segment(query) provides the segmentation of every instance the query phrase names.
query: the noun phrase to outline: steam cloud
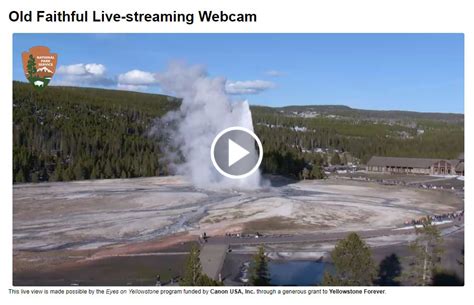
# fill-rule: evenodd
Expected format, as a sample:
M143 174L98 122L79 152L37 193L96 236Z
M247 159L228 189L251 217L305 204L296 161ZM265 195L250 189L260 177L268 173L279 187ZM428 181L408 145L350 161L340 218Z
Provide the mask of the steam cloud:
M224 129L233 126L239 126L247 128L253 131L253 126L251 112L247 101L233 102L226 93L226 79L222 77L209 77L204 67L198 65L190 66L177 62L173 62L164 73L156 73L155 78L165 93L182 99L180 110L167 113L164 117L156 121L150 133L167 139L169 146L166 152L167 158L171 163L174 173L189 177L196 186L206 188L259 188L261 181L259 170L245 179L232 179L222 176L213 166L210 157L210 148L213 140L218 133ZM185 162L174 162L179 156L183 158Z

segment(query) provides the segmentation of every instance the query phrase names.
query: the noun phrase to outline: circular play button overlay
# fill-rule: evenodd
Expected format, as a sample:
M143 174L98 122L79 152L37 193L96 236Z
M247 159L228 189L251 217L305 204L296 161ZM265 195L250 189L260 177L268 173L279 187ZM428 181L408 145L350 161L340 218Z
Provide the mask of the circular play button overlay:
M263 150L261 142L257 136L250 130L246 128L236 126L222 130L214 139L211 146L211 159L214 166L221 174L228 178L237 179L248 177L258 169L263 157Z

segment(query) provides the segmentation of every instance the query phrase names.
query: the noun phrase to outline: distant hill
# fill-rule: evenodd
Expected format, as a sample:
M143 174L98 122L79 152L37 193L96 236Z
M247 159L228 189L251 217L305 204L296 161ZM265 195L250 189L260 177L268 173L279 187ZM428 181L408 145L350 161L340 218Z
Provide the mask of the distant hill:
M464 121L464 114L448 113L440 113L420 112L393 110L371 110L355 109L347 106L339 105L293 105L283 107L269 108L285 115L306 117L325 116L332 116L344 118L367 120L435 120L453 123L459 123Z

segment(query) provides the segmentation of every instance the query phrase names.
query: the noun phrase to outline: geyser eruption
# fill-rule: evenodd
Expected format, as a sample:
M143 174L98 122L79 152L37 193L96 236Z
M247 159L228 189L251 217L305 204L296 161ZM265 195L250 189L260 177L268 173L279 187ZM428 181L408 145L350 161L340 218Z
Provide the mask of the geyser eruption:
M233 102L226 93L225 87L226 79L222 77L209 77L203 66L187 66L182 63L175 62L163 73L158 73L156 77L161 87L165 93L181 98L182 102L180 109L168 113L155 124L151 132L166 137L169 146L166 152L167 158L176 174L184 175L190 178L196 186L206 188L259 188L261 181L259 170L244 179L232 179L222 176L214 167L210 158L210 150L213 139L223 129L234 126L244 127L253 131L253 126L251 112L247 101ZM174 162L179 154L185 162Z

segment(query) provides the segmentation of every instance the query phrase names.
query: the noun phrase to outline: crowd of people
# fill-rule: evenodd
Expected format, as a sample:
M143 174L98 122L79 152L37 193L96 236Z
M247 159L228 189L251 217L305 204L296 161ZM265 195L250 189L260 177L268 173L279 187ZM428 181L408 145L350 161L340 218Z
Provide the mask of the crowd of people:
M421 183L423 182L414 183L410 181L405 181L401 179L380 179L364 176L344 176L340 177L338 176L334 176L334 179L346 179L362 181L369 182L374 182L385 185L397 185L413 187L421 188L426 189L435 189L433 190L439 189L444 190L442 189L449 190L464 190L464 186L462 186L438 185L431 183Z
M244 238L258 238L263 236L264 235L258 232L254 233L233 233L227 232L229 233L225 233L226 238L227 237Z
M451 221L456 220L461 221L464 216L464 210L460 210L460 211L453 212L436 215L431 215L420 217L422 218L414 219L405 222L405 225L421 225L429 223L446 221Z

